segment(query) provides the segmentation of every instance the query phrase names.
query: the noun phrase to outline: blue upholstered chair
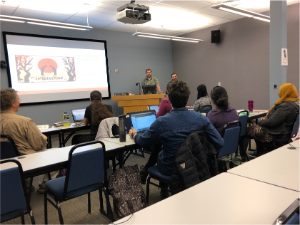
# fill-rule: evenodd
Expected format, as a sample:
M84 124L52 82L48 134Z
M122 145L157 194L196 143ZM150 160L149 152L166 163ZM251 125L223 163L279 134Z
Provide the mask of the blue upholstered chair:
M159 170L157 166L153 166L148 169L148 173L149 175L147 179L146 190L146 195L147 203L149 203L149 185L151 184L155 186L160 187L160 186L150 181L151 179L155 179L161 182L166 182L169 186L171 182L171 176L167 176L162 174Z
M237 120L226 124L225 124L222 132L222 136L224 140L224 145L219 151L217 155L217 158L230 154L236 151L238 146L238 141L240 136L240 132L241 122Z
M111 208L109 202L108 195L106 191L106 171L104 167L105 147L103 143L99 141L95 141L84 143L72 147L69 153L68 166L66 176L62 177L46 182L47 191L44 195L44 206L45 224L48 224L47 213L47 201L49 201L58 211L60 223L63 224L63 220L60 203L85 194L88 194L88 214L91 210L90 192L99 190L100 212L113 219ZM76 149L89 145L96 144L100 143L103 147L92 148L89 150L74 152ZM106 198L107 208L107 213L104 211L103 206L102 190L103 190ZM48 195L55 201L53 203L46 195Z
M7 141L1 141L0 144L1 149L0 154L0 159L6 159L15 157L19 156L19 153L16 146L14 141L13 140L10 136L1 134L1 138L7 139Z
M1 215L1 223L14 218L21 216L22 224L25 224L24 217L25 214L29 214L32 224L35 224L35 220L29 202L26 190L25 183L23 175L23 170L21 164L17 160L12 159L8 160L0 161L0 164L9 163L14 163L18 166L6 169L0 171L1 177L1 209L0 207Z
M243 146L243 141L244 143L245 139L247 128L247 124L249 113L247 110L243 110L245 111L241 111L238 113L239 117L239 121L241 122L241 126L239 142L240 150L241 155L246 157L247 161L249 161L249 158L247 152L246 154L246 150Z
M210 105L205 105L201 107L202 111L201 109L201 113L206 113L206 117L208 113L208 112L212 110L212 106Z

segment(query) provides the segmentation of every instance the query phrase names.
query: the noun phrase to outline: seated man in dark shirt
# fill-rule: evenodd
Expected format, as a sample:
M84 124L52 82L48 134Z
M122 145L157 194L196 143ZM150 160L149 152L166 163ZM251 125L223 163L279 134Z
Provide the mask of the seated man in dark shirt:
M98 91L92 91L90 95L90 99L91 103L86 109L84 117L83 122L86 125L90 124L91 126L91 131L89 136L84 136L83 139L85 139L80 141L80 142L89 141L95 140L99 125L102 120L108 118L113 117L112 111L112 107L109 105L104 105L102 102L102 94Z
M153 152L150 157L148 163L144 166L144 171L147 171L149 167L154 166L157 160L158 167L161 173L167 176L171 176L175 160L176 152L189 134L195 131L205 130L213 142L214 145L217 150L223 146L224 142L219 133L206 117L197 112L189 110L185 107L188 101L190 93L189 88L186 83L176 80L171 83L170 88L169 99L173 108L169 113L156 119L145 133L141 134L137 134L136 130L132 128L129 133L136 143L143 147L148 146L155 142L159 138L161 138L162 145L161 152L159 149ZM158 158L152 155L159 154ZM162 189L162 192L167 191ZM164 196L163 192L162 196Z

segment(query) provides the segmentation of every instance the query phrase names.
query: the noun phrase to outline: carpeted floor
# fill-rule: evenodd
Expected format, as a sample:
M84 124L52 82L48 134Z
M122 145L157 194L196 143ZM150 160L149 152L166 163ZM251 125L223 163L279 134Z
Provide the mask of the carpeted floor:
M111 220L101 214L99 210L100 206L99 201L99 191L91 192L91 203L92 209L91 214L88 213L87 200L87 195L81 196L77 198L64 202L61 205L64 222L66 224L107 224L111 223ZM39 194L35 189L31 196L31 205L35 218L36 224L44 224L44 203L43 194ZM140 166L145 164L148 160L149 154L145 154L145 158L135 155L131 155L126 162L125 166L138 164L140 168ZM59 224L58 214L56 209L48 202L48 224ZM150 205L160 201L160 190L156 187L150 184ZM34 187L37 189L39 184L42 182L42 176L34 177L33 182ZM2 224L21 224L21 217L13 219ZM27 214L25 217L25 224L31 224L30 218ZM58 146L54 137L53 146L54 147ZM111 165L108 171L109 176L112 172ZM142 185L144 189L146 195L146 185ZM110 201L112 205L112 199L110 195ZM67 145L70 145L69 141Z
M99 208L100 208L98 191L96 191L91 193L91 201L92 209L91 214L88 213L87 200L87 195L81 196L77 198L64 202L61 205L64 222L66 224L108 224L112 221L100 213ZM36 224L44 224L44 202L43 195L38 193L37 191L33 191L31 198L31 205L35 218ZM126 162L125 166L138 164L139 166L143 165L148 161L149 155L145 153L145 158L135 155L131 155ZM150 184L150 192L149 205L151 205L161 201L160 194L160 189ZM56 209L48 202L48 224L59 224L58 214ZM37 189L39 184L42 182L42 175L33 178L33 184ZM2 224L21 224L21 217L13 219ZM58 142L56 137L52 138L53 143L53 147L58 147ZM31 224L30 219L27 214L25 217L25 224ZM111 165L108 171L108 177L112 172ZM142 185L144 189L144 193L146 194L146 185ZM256 142L252 141L252 148L255 148L255 143ZM110 202L112 206L112 199L110 196ZM66 145L71 145L70 140Z

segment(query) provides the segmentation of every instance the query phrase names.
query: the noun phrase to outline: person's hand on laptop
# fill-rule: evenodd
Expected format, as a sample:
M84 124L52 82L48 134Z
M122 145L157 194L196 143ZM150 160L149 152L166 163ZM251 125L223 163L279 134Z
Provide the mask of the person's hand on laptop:
M130 130L129 129L129 134L131 139L134 139L135 135L136 137L137 132L132 126Z

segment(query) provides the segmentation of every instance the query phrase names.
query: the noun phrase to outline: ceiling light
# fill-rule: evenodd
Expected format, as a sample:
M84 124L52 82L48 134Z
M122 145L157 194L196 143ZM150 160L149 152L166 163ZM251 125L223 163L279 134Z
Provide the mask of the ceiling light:
M189 38L183 37L172 36L156 34L149 33L137 32L133 34L132 35L132 36L136 36L143 37L159 39L170 40L186 42L198 43L200 41L204 41L200 39Z
M63 28L69 29L84 30L89 30L94 28L90 26L88 26L79 25L67 23L63 23L51 21L34 19L21 17L10 16L4 15L0 15L0 20L12 20L9 22L18 22L22 21L30 24L47 26Z
M255 19L261 20L266 22L270 22L270 19L268 19L257 17L252 17Z
M16 20L10 19L0 18L0 21L15 22L21 23L25 23L25 21L20 20Z
M254 17L252 15L244 13L234 10L229 9L227 8L221 7L218 9L225 11L237 14L242 15L248 17Z
M192 40L188 40L180 39L172 38L172 41L180 41L185 42L198 43L199 41Z
M213 5L212 8L225 11L232 13L237 14L248 17L253 17L251 18L257 19L268 22L270 22L270 17L265 15L250 11L235 7L231 6L227 4L216 4L218 5Z
M156 36L142 35L137 35L140 37L152 38L157 39L161 39L170 40L170 38Z
M39 25L43 26L47 26L61 28L70 29L83 30L87 30L83 28L71 27L58 25L50 24L43 23L31 22L26 22L29 24Z

